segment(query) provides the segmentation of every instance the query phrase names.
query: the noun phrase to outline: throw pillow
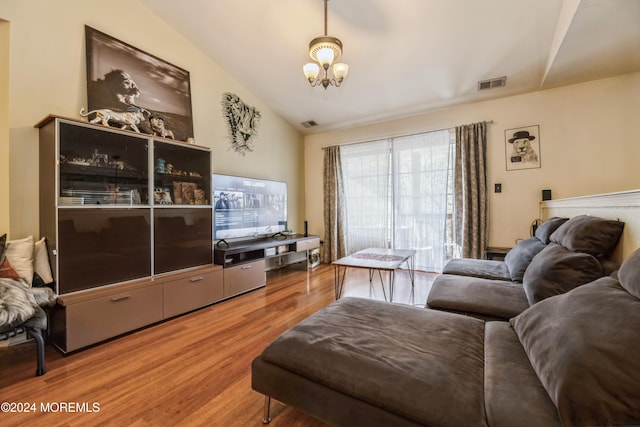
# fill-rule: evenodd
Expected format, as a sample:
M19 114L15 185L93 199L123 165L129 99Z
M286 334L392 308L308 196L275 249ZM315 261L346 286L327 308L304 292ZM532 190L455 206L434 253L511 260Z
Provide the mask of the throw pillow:
M34 243L34 271L42 280L44 284L48 284L53 282L53 278L47 250L46 240L43 236L41 239Z
M541 383L556 406L563 425L637 425L640 420L640 338L640 300L626 291L614 278L605 277L560 296L553 297L534 305L510 321Z
M9 279L0 279L0 330L8 330L23 323L34 315L38 307L38 305L35 300L29 289L20 284L21 280Z
M524 273L523 286L530 306L546 298L564 293L576 287L590 282L602 276L602 267L594 256L584 253L570 251L555 243L550 243L534 257Z
M550 240L563 246L569 250L588 253L597 257L606 256L610 254L615 248L622 234L624 227L624 222L613 220L608 220L597 217L585 215L580 215L570 219L562 225L551 235Z
M6 247L6 243L7 237L6 233L1 236L0 237L0 261L1 263L4 259Z
M535 256L546 247L545 245L541 240L536 237L532 237L521 241L506 254L504 262L507 264L512 281L522 283L525 271Z
M535 232L535 236L546 245L550 242L550 237L553 233L557 229L566 222L568 221L568 218L552 217L545 221L537 228Z
M640 249L637 250L624 261L617 273L618 279L622 287L635 297L640 298Z
M6 257L0 263L0 278L15 278L19 280L20 276L11 265Z
M12 240L7 242L5 257L9 259L11 264L16 271L26 282L30 286L31 286L33 275L33 260L34 244L33 237L30 236L26 238L17 240Z

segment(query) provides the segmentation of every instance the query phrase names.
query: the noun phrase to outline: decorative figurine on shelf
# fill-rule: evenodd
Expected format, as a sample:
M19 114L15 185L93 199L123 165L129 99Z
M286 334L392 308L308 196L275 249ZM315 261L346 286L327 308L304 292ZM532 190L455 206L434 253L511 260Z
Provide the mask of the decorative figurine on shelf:
M187 205L191 205L195 204L195 192L198 186L194 183L186 182L181 182L182 190L182 204Z
M173 204L171 198L170 192L168 188L160 187L154 189L154 200L155 204L165 205L169 205Z
M79 114L83 117L87 117L92 114L96 116L89 122L95 125L99 123L106 127L110 127L110 122L120 126L120 129L125 129L129 128L135 132L140 133L140 129L136 126L145 119L144 114L145 110L139 107L129 107L123 112L118 112L108 109L102 109L92 110L85 113L84 107L81 109Z
M99 167L104 167L108 166L109 162L109 157L107 154L103 154L99 153L97 147L92 154L92 156L91 165Z
M198 188L194 191L195 199L194 204L197 205L205 205L207 204L207 200L205 198L205 194L204 190Z
M169 163L170 164L166 164L165 169L165 173L168 174L174 174L174 169L173 165Z
M155 172L158 173L164 174L165 172L165 160L161 158L158 158L156 161Z
M151 115L149 119L150 126L154 136L159 136L161 137L175 139L173 132L170 130L165 128L165 120L162 116L156 115Z

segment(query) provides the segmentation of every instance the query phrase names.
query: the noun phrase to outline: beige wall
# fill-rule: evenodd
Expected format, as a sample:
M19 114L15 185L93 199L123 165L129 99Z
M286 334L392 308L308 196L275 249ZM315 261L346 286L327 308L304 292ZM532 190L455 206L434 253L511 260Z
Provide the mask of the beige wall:
M452 127L468 123L493 120L488 133L488 167L490 231L489 244L499 246L513 246L516 239L529 237L529 225L538 215L542 188L552 188L553 199L636 189L640 187L640 169L637 164L640 153L640 138L637 131L637 121L640 114L640 72L617 77L528 94L461 106L398 120L344 130L312 135L305 138L306 209L310 232L322 235L322 147L332 145ZM541 168L524 170L506 171L505 147L505 129L539 124L541 145ZM502 183L503 193L493 193L493 183Z
M61 2L45 0L22 0L1 3L0 17L11 23L9 83L9 112L1 106L5 91L0 96L0 153L3 159L10 157L10 203L0 196L0 213L10 209L10 232L16 238L32 234L37 235L39 230L37 168L38 137L33 125L48 114L79 118L78 111L86 105L86 83L84 26L88 25L180 67L190 72L195 143L213 148L213 172L284 181L288 182L289 200L288 206L289 222L296 230L301 230L304 217L303 136L271 110L259 99L137 1L127 0L110 0L106 8L104 3L77 0ZM244 157L230 150L221 110L221 95L225 92L233 92L249 105L256 107L262 114L255 150ZM9 148L1 133L9 118ZM5 61L0 61L0 86L3 80ZM0 26L0 47L4 40L4 26Z
M10 207L9 190L9 116L9 38L10 32L9 23L0 19L0 235L9 231L9 211Z

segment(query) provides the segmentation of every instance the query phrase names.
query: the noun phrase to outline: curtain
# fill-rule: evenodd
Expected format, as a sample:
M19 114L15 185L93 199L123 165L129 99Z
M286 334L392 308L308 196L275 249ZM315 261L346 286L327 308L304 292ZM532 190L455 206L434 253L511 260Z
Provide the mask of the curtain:
M390 149L388 140L370 142L346 145L341 146L342 169L344 179L345 199L347 218L347 253L351 254L360 250L372 247L381 248L390 248L390 207L391 187L389 164Z
M339 146L324 148L324 166L323 177L324 199L324 241L321 254L322 261L326 263L330 263L346 255L345 213L343 180L342 175L341 155Z
M486 151L486 122L472 124L456 127L455 184L455 229L456 241L461 247L461 256L467 258L483 258L486 247L487 238Z
M450 239L447 235L449 197L453 191L450 180L452 166L453 134L449 129L396 138L393 141L393 206L394 210L393 221L393 241L396 248L410 248L416 250L415 263L416 269L425 271L440 272L444 266L450 246Z

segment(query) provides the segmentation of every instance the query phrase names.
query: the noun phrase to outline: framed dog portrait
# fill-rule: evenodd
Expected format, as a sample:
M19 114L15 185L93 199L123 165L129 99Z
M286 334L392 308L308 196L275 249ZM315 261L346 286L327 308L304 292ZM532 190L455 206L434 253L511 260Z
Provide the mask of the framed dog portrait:
M539 125L530 126L510 129L505 129L505 138L506 170L516 170L536 168L541 168L540 143L540 138Z
M85 27L88 115L104 109L122 113L136 114L137 126L140 132L183 141L193 137L193 127L190 82L189 72L86 25Z

